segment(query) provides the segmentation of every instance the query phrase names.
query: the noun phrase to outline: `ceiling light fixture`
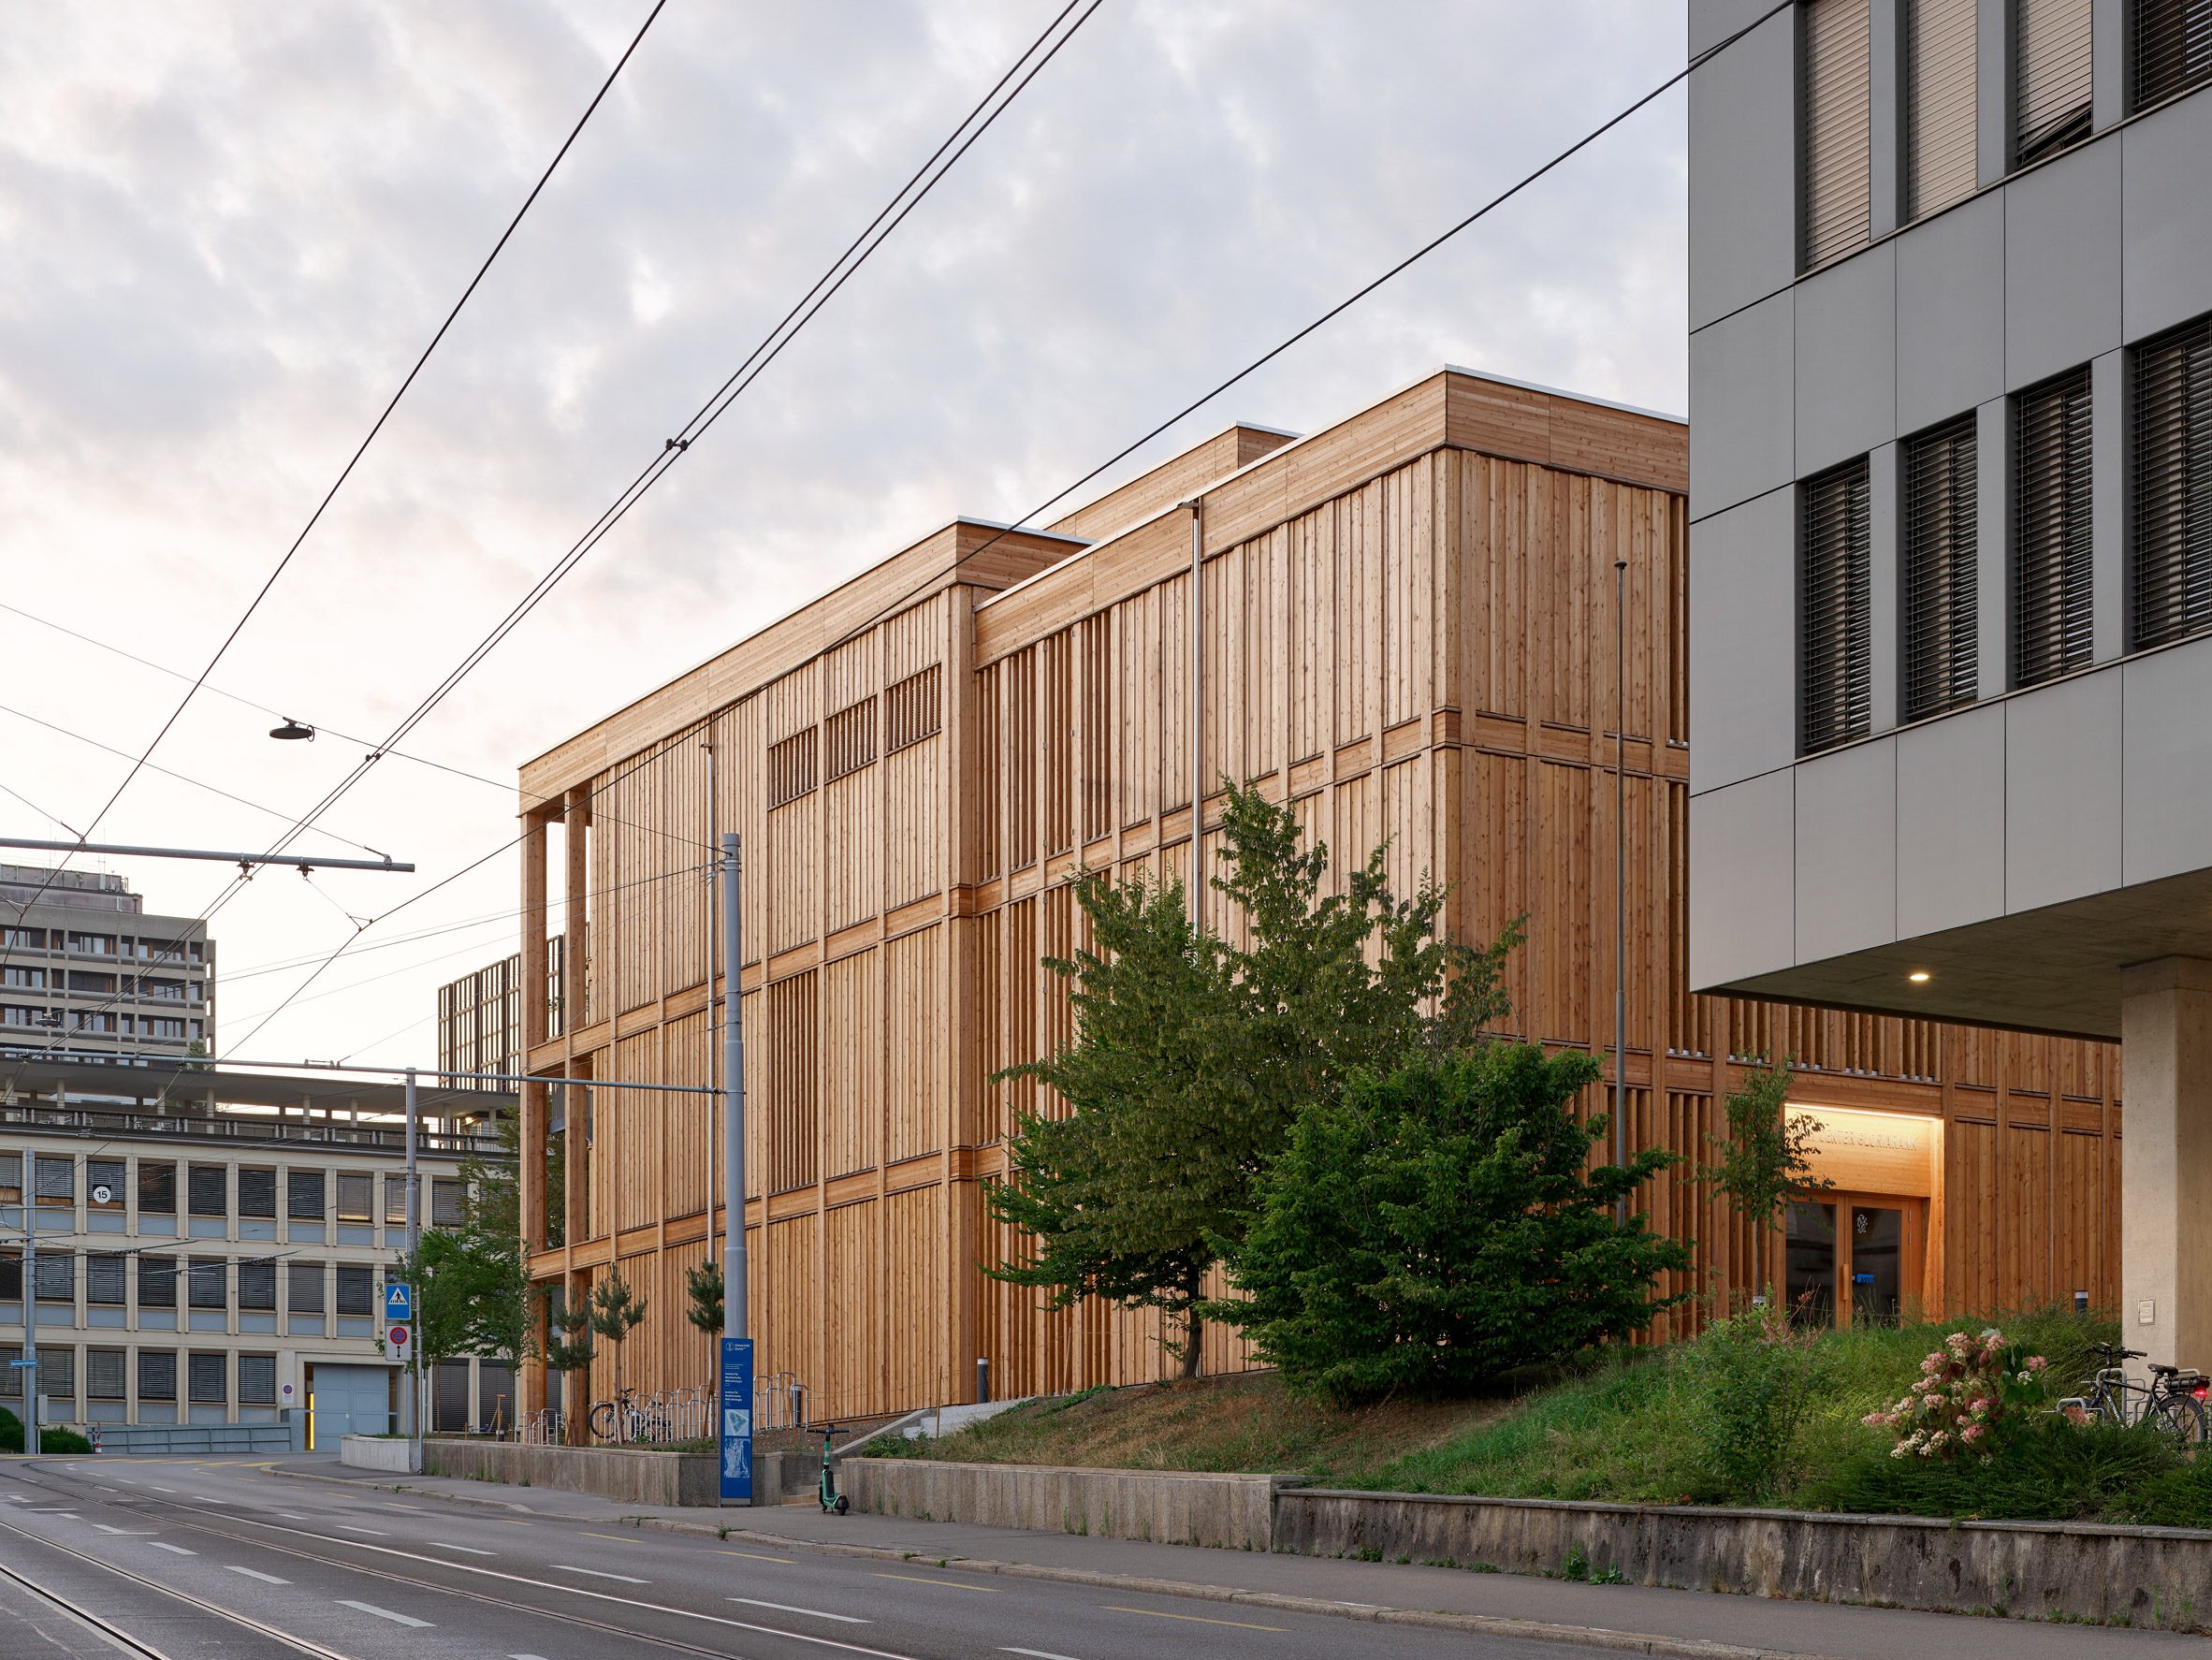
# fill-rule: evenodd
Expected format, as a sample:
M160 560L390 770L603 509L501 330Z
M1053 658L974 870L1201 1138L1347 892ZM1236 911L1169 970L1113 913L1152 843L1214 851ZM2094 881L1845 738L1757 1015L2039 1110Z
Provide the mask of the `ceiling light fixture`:
M1932 978L1929 971L1923 969L1911 971L1907 977L1909 981L1914 983L1926 983Z

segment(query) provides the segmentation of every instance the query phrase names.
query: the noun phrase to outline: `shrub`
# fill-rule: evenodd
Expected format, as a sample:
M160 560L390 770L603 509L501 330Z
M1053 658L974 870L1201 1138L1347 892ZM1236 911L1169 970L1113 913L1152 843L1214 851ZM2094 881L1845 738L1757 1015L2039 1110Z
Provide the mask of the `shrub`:
M0 1452L20 1453L23 1450L24 1430L21 1420L10 1410L0 1407Z
M1783 1310L1766 1306L1714 1322L1681 1357L1694 1405L1689 1426L1699 1450L1699 1497L1737 1503L1755 1503L1775 1497L1786 1485L1799 1432L1825 1382L1826 1357L1812 1332L1794 1330Z
M1896 1432L1892 1458L1946 1459L1958 1456L1990 1457L2047 1406L2050 1395L2047 1359L2009 1342L1999 1330L1989 1327L1977 1335L1955 1331L1921 1362L1921 1374L1904 1397L1864 1417L1867 1426Z
M1592 1057L1571 1053L1549 1057L1535 1044L1496 1042L1455 1057L1413 1062L1387 1079L1358 1077L1342 1099L1301 1110L1288 1148L1259 1181L1259 1209L1232 1269L1248 1301L1215 1303L1207 1312L1243 1327L1293 1389L1346 1403L1408 1392L1463 1391L1523 1365L1555 1360L1637 1331L1674 1301L1656 1292L1658 1275L1691 1265L1687 1246L1652 1232L1641 1216L1618 1223L1612 1209L1673 1158L1647 1150L1622 1168L1587 1162L1608 1128L1602 1114L1578 1122L1570 1103L1600 1072Z
M2169 1435L2154 1428L2123 1429L2107 1423L2074 1424L2052 1413L2024 1420L2011 1438L1986 1458L1899 1457L1877 1446L1865 1446L1805 1482L1800 1497L1810 1507L1827 1510L1996 1520L2156 1522L2161 1524L2204 1526L2212 1517L2212 1471L2200 1474Z

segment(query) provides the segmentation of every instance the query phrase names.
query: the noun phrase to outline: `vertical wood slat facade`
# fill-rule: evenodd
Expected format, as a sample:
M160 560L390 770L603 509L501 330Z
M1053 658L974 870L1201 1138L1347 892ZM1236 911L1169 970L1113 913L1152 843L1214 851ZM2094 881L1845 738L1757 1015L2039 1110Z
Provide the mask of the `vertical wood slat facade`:
M1297 444L1249 429L1209 442L1210 473L1182 457L1086 513L1096 544L957 523L527 765L526 806L525 905L543 905L549 832L563 828L570 929L586 921L590 970L564 953L577 1022L524 999L531 1067L595 1077L716 1082L713 891L697 868L723 827L744 836L749 1240L760 1367L806 1381L821 1412L847 1416L968 1397L979 1355L1003 1395L1157 1377L1167 1366L1151 1317L1089 1304L1054 1314L974 1266L1019 1251L982 1202L1015 1113L1055 1103L993 1073L1047 1051L1071 1029L1063 988L1038 963L1082 941L1070 883L1079 867L1183 876L1219 849L1219 794L1192 810L1190 495L1203 496L1200 761L1288 802L1342 864L1387 839L1393 880L1450 879L1449 926L1478 940L1525 914L1529 938L1507 969L1519 1032L1610 1056L1612 768L1625 753L1629 909L1627 1067L1632 1136L1685 1156L1648 1194L1657 1225L1698 1242L1690 1288L1727 1294L1751 1284L1752 1241L1693 1179L1721 1093L1762 1053L1799 1060L1798 1102L1940 1119L1945 1178L1930 1221L1943 1300L1965 1307L2116 1288L2117 1082L2115 1052L2098 1045L1690 994L1686 973L1685 438L1679 424L1448 371ZM709 1346L683 1318L683 1271L717 1248L719 1107L610 1088L565 1113L573 1194L567 1244L538 1250L532 1272L575 1297L617 1263L653 1306L623 1354L623 1380L648 1387L704 1381ZM1614 560L1627 560L1625 739L1612 732ZM1234 1333L1212 1333L1209 1367L1249 1363ZM524 1122L544 1134L545 1101L531 1091Z

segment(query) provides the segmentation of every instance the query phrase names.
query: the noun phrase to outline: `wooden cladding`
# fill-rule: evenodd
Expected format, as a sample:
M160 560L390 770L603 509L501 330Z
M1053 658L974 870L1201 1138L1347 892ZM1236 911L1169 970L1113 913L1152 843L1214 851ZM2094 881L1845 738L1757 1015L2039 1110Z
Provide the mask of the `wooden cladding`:
M1908 442L1905 447L1903 572L1902 576L1901 707L1905 721L1923 719L1973 701L1978 692L1976 416L1971 413Z
M2138 348L2135 354L2133 543L2131 597L2133 644L2139 649L2161 645L2212 629L2212 320L2201 320Z
M2130 103L2131 110L2141 110L2212 80L2212 0L2135 0L2132 16Z
M824 747L826 750L826 779L834 782L876 761L876 703L872 698L833 714L824 724Z
M1976 29L1977 0L1907 0L1905 98L1906 117L1906 218L1919 218L1972 194L1977 181Z
M1870 539L1868 461L1862 457L1800 486L1800 630L1799 633L1800 753L1811 754L1868 735L1871 717L1870 619Z
M2086 366L2019 395L2016 401L2013 591L2014 685L2031 686L2088 664L2092 648L2091 388Z
M2014 167L2023 167L2088 138L2092 129L2092 0L2014 0L2015 104L2013 153Z
M768 805L772 808L784 806L813 791L817 785L818 733L811 726L776 744L767 751Z
M1802 266L1809 269L1868 243L1871 227L1870 112L1870 0L1810 0L1802 6L1800 134Z
M940 732L943 719L940 666L934 664L891 686L884 694L886 753L896 752Z

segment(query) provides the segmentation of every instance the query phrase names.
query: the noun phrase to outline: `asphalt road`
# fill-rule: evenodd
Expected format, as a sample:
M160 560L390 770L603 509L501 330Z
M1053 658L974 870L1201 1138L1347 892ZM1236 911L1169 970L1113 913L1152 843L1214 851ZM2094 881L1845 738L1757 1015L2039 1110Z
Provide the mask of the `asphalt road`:
M0 1467L0 1660L111 1660L119 1653L175 1660L614 1660L683 1653L726 1660L1151 1660L1193 1653L1214 1660L1332 1660L1346 1655L1466 1660L1567 1660L1603 1651L1289 1614L941 1568L932 1562L875 1561L534 1517L528 1521L313 1481L266 1477L246 1462L177 1462L116 1458L13 1462Z

